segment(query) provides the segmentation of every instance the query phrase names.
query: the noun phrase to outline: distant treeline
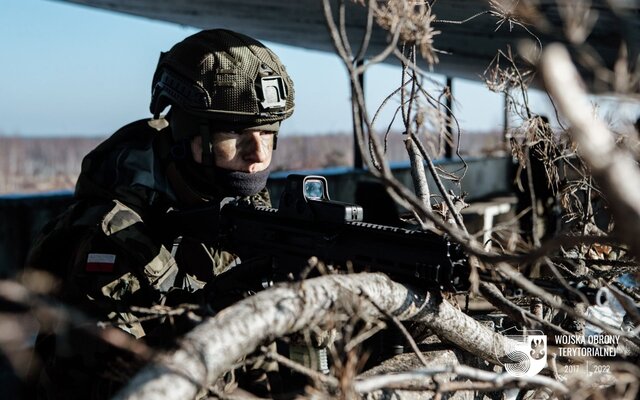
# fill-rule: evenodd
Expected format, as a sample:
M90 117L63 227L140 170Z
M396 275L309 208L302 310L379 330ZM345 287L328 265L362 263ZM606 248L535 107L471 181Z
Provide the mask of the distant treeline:
M38 138L0 135L0 193L15 193L73 189L80 170L82 158L105 138L66 137ZM349 166L353 164L353 137L348 133L307 136L301 135L281 135L278 139L277 149L273 156L272 171L315 169L338 166ZM468 155L478 155L490 153L501 148L501 133L490 134L466 134L461 144L462 153ZM402 136L399 132L388 135L386 154L389 161L396 162L408 160ZM443 154L442 143L431 141L427 144L431 153L436 154L435 158Z

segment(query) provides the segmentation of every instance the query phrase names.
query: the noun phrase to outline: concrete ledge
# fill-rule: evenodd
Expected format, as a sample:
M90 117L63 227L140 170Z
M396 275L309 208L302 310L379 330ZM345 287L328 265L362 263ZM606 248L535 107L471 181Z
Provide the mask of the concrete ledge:
M5 278L10 276L23 266L27 254L33 240L48 221L64 211L72 202L72 191L50 192L34 194L6 195L0 197L0 277Z

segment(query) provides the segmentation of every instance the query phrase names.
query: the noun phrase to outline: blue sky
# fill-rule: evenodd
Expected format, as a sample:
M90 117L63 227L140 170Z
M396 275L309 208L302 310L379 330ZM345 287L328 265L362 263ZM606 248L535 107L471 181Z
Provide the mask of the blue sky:
M148 107L151 79L159 53L196 31L192 28L109 12L63 2L44 0L0 0L0 133L7 135L39 136L56 135L108 135L126 123L149 116ZM306 134L350 131L349 96L345 70L337 56L327 53L309 51L267 43L280 56L294 80L296 88L296 113L283 125L282 134ZM469 131L499 129L502 125L502 97L490 93L479 84L455 79L454 88L457 100L456 114L463 128ZM373 67L366 75L366 92L370 106L376 105L399 84L399 68L382 65ZM544 96L535 94L533 102L544 108ZM385 116L390 119L391 110Z

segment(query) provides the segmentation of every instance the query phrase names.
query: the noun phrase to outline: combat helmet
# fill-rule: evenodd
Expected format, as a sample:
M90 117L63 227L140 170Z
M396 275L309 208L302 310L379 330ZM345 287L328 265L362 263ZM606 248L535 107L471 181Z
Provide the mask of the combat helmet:
M293 83L279 58L263 44L249 37L229 30L215 29L202 31L187 38L173 46L167 53L161 53L157 67L153 77L150 110L156 120L168 105L178 106L186 112L228 125L239 124L249 126L276 124L292 115L294 108L294 92Z

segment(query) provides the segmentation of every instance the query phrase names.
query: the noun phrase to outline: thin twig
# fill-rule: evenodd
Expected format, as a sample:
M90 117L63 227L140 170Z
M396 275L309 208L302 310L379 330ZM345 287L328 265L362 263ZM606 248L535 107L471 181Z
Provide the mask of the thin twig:
M390 385L432 377L447 373L454 373L460 378L465 378L494 383L496 390L503 388L510 384L522 383L537 386L547 387L558 393L563 394L569 393L569 388L563 384L555 380L542 375L538 375L531 377L516 377L506 372L500 374L492 372L461 365L453 365L449 366L433 367L389 375L376 376L357 380L355 383L356 390L361 393L366 393L387 387Z
M377 309L387 318L392 321L394 325L398 328L420 361L425 367L429 367L428 361L424 357L418 346L413 338L398 318L379 306L372 298L362 291L361 290L360 295L368 301Z
M295 362L271 350L265 346L261 346L260 350L266 358L279 363L294 371L320 382L332 388L336 388L339 387L339 381L335 377L328 375L322 373Z
M543 319L518 306L504 297L497 287L493 284L482 282L480 284L480 293L493 305L508 315L515 320L519 321L525 325L532 329L539 329L542 327L546 328L550 331L563 335L572 336L572 334L558 326ZM538 324L532 324L533 320Z

